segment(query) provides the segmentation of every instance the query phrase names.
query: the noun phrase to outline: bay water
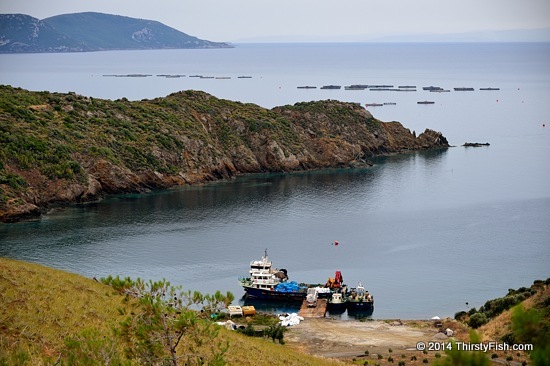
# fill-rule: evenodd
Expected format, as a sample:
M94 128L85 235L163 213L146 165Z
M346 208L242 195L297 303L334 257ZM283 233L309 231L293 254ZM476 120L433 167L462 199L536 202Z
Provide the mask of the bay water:
M97 98L138 100L159 97L184 89L203 90L221 98L254 103L267 108L304 101L330 99L361 103L396 103L379 107L367 107L375 117L384 121L397 120L418 134L428 127L442 132L455 148L376 158L374 167L363 169L335 169L287 174L261 174L240 177L232 181L153 192L149 194L112 196L100 202L54 210L40 220L0 225L0 255L38 263L91 277L116 275L156 279L164 278L187 289L204 292L231 291L239 300L243 293L236 280L247 274L249 261L260 258L266 248L276 267L286 268L292 281L323 283L339 269L347 284L354 287L360 280L375 297L374 318L426 318L449 315L506 294L507 289L530 285L534 280L550 277L550 57L550 44L247 44L230 49L193 50L117 51L88 53L0 55L0 83L33 90L70 91ZM343 90L343 86L355 84L417 85L417 92ZM430 93L421 89L429 84L452 90L447 93ZM466 142L490 142L489 147L469 148L459 146ZM341 90L320 90L320 85L342 85ZM453 87L475 87L474 92L454 92ZM137 73L152 75L147 77L109 77ZM187 76L167 79L158 74L182 74ZM423 100L435 101L433 105L418 105ZM479 91L482 87L495 87L501 90ZM297 89L308 84L318 89ZM190 78L191 74L215 78Z

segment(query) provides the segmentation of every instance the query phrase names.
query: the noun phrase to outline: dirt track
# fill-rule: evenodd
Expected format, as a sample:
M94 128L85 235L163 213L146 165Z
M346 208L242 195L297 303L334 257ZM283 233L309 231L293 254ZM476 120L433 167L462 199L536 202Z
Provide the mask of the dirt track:
M296 326L290 327L285 334L285 341L288 346L298 349L306 353L324 357L337 358L344 358L363 357L368 349L370 355L379 354L386 356L390 355L389 348L393 351L394 355L409 354L416 354L416 343L420 341L431 341L438 332L431 322L421 321L381 321L377 320L369 321L344 321L325 318L318 319L308 318Z

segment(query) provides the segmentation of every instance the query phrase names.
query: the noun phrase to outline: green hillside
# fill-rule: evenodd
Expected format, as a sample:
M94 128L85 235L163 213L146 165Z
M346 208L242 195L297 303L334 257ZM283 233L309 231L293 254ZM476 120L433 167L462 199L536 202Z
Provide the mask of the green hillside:
M132 101L124 99L111 101L67 93L34 92L0 85L0 221L14 221L27 217L35 217L52 205L92 201L107 194L144 192L153 189L225 179L248 173L294 171L332 167L365 167L372 156L431 148L445 148L449 146L443 135L429 129L418 136L397 122L385 123L377 120L360 105L328 100L267 109L255 105L219 99L203 92L185 91L152 100Z
M225 43L202 40L155 21L93 12L60 15L41 20L22 14L0 14L0 53L43 52L69 52L115 50L161 49L198 48L226 48L231 46Z
M106 50L113 49L151 49L174 48L212 48L227 47L227 44L206 41L179 31L156 21L92 12L60 15L44 19L43 21L59 32L87 45L91 49Z

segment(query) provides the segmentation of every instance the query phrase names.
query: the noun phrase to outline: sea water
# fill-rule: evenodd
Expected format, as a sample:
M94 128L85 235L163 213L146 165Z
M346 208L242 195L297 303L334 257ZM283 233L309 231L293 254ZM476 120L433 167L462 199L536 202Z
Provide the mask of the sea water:
M371 168L244 176L232 181L160 191L149 194L114 196L98 202L55 210L37 221L0 225L0 255L35 262L91 277L117 275L157 279L165 278L188 289L209 293L217 290L234 292L238 301L243 293L236 280L247 273L250 260L259 259L266 248L275 266L287 269L293 281L323 283L339 269L350 287L362 282L375 298L374 318L426 318L449 315L506 294L508 288L517 288L550 276L550 103L550 44L262 44L215 50L116 51L87 53L0 55L0 83L33 90L70 91L97 98L137 100L164 96L185 89L203 90L221 98L257 104L267 108L304 101L330 99L361 103L396 103L367 109L381 121L399 121L418 134L428 127L442 132L455 148L379 158ZM417 92L343 90L344 86L354 84L417 85ZM421 88L432 85L451 90L447 93L429 93ZM467 148L460 146L465 142L490 142L489 147ZM320 90L321 85L342 85L341 90ZM453 87L475 87L474 92L454 92ZM137 73L152 75L145 77L112 77ZM165 78L158 74L184 74L179 78ZM496 91L480 91L484 86L501 88ZM435 101L433 105L418 105L423 100ZM318 89L297 89L308 84ZM215 78L190 78L191 74Z

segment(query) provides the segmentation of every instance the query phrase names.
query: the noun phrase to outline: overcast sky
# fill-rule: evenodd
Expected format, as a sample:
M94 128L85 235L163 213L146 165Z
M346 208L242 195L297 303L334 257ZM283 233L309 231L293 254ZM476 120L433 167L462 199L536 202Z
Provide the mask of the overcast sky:
M91 11L155 20L189 34L208 40L237 42L245 40L268 39L279 40L298 35L297 40L327 41L370 39L386 36L409 34L436 34L524 29L550 28L550 0L280 0L276 1L268 0L0 0L0 13L22 13L41 19L61 14Z

